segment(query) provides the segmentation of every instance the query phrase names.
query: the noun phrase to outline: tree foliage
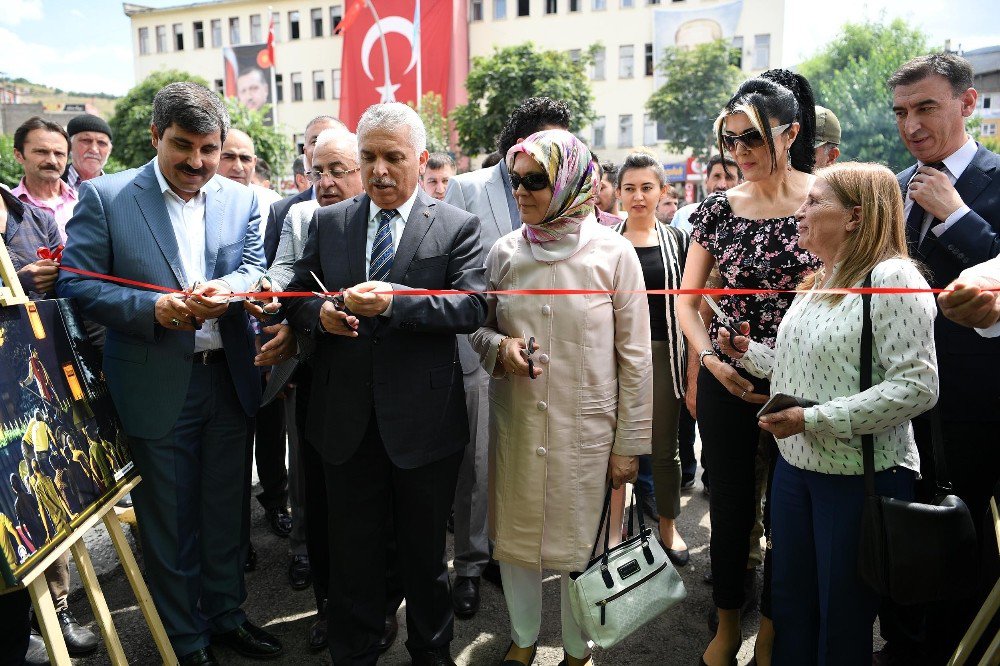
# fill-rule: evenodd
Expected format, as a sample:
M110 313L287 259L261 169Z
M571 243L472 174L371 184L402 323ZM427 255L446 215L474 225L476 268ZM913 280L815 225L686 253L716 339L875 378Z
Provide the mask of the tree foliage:
M901 65L909 59L928 52L926 35L899 18L889 23L875 22L849 23L844 26L840 35L813 57L802 63L798 69L811 83L817 104L830 108L838 118L842 128L841 159L877 162L885 164L895 171L901 170L914 161L899 138L892 109L892 92L886 85L887 78Z
M189 81L208 86L207 80L178 70L165 70L154 73L132 88L116 103L114 116L108 121L114 135L113 148L113 156L117 162L127 168L139 167L149 161L156 153L151 144L150 129L152 117L152 105L155 94L163 87L171 83L181 81Z
M17 162L14 156L14 141L12 135L0 134L0 183L11 188L15 187L19 182L23 172L21 165Z
M712 130L713 124L719 112L735 91L743 75L740 69L732 64L732 50L729 44L721 39L686 49L671 47L664 50L658 69L666 82L647 100L647 108L655 120L665 126L665 146L673 152L684 153L690 148L696 157L704 159L708 157L715 142Z
M467 156L495 151L495 140L511 113L524 99L534 96L546 96L566 102L571 110L571 131L577 131L594 120L593 98L585 68L591 58L585 54L576 63L567 53L549 50L538 50L529 42L524 44L502 48L496 47L492 56L474 58L466 83L469 102L452 110L461 149Z
M431 91L424 94L421 99L421 103L418 112L425 127L427 139L427 150L432 153L449 151L449 144L448 137L449 133L448 122L444 108L443 98L437 93Z
M293 150L291 143L285 134L273 126L265 124L265 119L270 107L266 104L260 110L252 110L241 104L234 98L224 98L224 102L230 117L232 127L239 129L247 133L253 142L255 153L259 159L263 159L269 166L273 175L273 180L286 173Z

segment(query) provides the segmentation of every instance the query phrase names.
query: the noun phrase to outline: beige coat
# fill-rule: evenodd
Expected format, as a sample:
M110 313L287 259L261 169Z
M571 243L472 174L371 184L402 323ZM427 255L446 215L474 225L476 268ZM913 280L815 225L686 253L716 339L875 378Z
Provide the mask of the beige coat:
M619 234L588 220L595 228L589 241L568 259L548 263L536 260L520 232L509 233L495 244L487 261L488 289L597 289L620 290L615 295L488 296L488 321L470 338L488 372L494 372L499 343L505 337L534 336L540 347L532 359L545 373L535 379L506 375L501 365L490 384L490 524L496 559L535 569L542 567L566 571L582 570L586 565L598 528L610 454L637 455L650 453L652 410L651 352L647 296L624 292L645 289L640 264L632 245Z

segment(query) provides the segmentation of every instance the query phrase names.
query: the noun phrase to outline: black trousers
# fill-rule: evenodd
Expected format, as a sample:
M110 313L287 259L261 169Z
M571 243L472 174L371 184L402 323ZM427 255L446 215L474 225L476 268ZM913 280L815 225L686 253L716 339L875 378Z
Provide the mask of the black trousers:
M711 476L710 515L712 528L710 545L714 600L717 607L725 610L740 609L744 602L743 584L748 558L748 545L755 518L755 462L761 432L756 415L761 406L744 401L729 393L707 369L702 368L698 377L697 419L704 447L703 456ZM740 371L743 376L753 382L756 393L769 394L768 383ZM765 565L765 587L769 583Z
M288 480L286 464L286 427L282 399L277 399L259 409L255 417L254 431L256 464L262 490L256 497L265 509L286 508L288 503Z
M0 664L22 664L28 647L30 630L30 620L29 611L31 607L31 602L29 594L25 588L0 595L0 618L3 628L0 632ZM7 538L5 533L2 538Z
M323 470L323 460L316 448L307 440L306 433L307 410L311 392L312 376L310 367L302 363L297 369L294 378L296 389L296 426L298 430L299 458L305 486L306 530L306 548L312 572L312 584L318 610L322 613L328 596L330 561L329 550L330 526L329 522L325 476Z
M452 640L454 623L446 558L446 528L464 449L437 461L409 470L394 466L386 453L373 411L366 434L356 453L343 465L324 464L329 512L331 562L328 604L329 650L337 666L375 664L378 658L377 644L383 632L387 608L391 607L390 598L397 594L386 572L395 565L406 598L407 648L411 654L447 646ZM395 539L395 555L389 545L390 535Z

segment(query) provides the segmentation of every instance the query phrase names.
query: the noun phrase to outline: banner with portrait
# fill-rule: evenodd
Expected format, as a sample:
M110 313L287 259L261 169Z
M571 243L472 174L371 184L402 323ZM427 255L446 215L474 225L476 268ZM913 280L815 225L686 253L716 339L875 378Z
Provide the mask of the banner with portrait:
M272 126L274 117L273 108L272 71L273 65L268 54L267 44L232 46L223 48L224 72L224 95L229 98L236 98L243 105L252 110L259 110L266 106L265 123Z

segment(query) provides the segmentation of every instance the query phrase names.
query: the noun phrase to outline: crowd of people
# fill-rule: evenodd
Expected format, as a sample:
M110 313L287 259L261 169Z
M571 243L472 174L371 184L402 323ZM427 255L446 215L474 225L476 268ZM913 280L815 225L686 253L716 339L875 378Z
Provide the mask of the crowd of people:
M630 483L673 567L689 563L688 547L677 526L682 491L695 485L694 423L700 432L711 523L712 640L703 648L703 665L735 664L745 615L758 603L761 613L754 664L944 664L997 576L996 551L986 519L1000 473L996 425L1000 395L1000 159L965 133L977 98L968 61L947 52L909 60L888 79L900 138L917 163L897 175L877 164L842 162L841 128L833 110L817 105L805 77L774 69L741 83L714 122L718 153L706 164L704 201L685 205L653 153L633 152L619 165L602 162L570 129L574 124L566 103L546 98L525 99L510 116L483 168L459 175L449 154L428 154L423 123L409 106L392 102L369 107L353 133L332 115L312 119L293 172L298 193L281 199L260 182L253 140L231 122L217 95L194 83L172 83L155 94L151 132L156 157L140 168L104 176L113 136L105 121L85 114L63 127L36 117L17 130L14 149L25 178L0 200L0 226L21 283L32 298L73 297L103 353L104 372L142 481L133 492L148 586L181 665L218 664L212 645L224 645L252 659L279 657L285 648L241 611L256 558L249 537L251 455L256 455L267 525L289 543L288 584L314 592L317 613L306 640L339 665L374 664L397 638L397 610L406 598L407 650L416 666L452 664L453 622L478 613L482 578L502 586L510 619L510 645L494 664L532 665L541 623L543 570L560 572L563 665L594 664L593 643L570 607L571 581L590 564L605 496L613 489L613 538L621 534L625 483ZM881 597L858 576L858 556L864 488L863 437L874 438L875 488L884 497L929 502L939 476L931 454L931 417L941 421L948 479L976 522L982 553L980 591L958 601L905 608ZM11 620L0 640L0 656L19 664L32 641L27 593L0 595ZM46 572L71 654L93 651L98 641L67 609L65 561ZM64 270L35 251L64 245L62 266L175 289L164 294ZM873 340L870 383L859 351L866 326ZM760 407L777 394L796 397L796 404L766 413ZM902 291L863 296L842 290L867 285ZM454 580L448 576L447 531L454 532ZM886 647L872 654L876 615ZM706 287L727 289L713 300L696 293ZM312 292L315 296L278 299L276 292Z

